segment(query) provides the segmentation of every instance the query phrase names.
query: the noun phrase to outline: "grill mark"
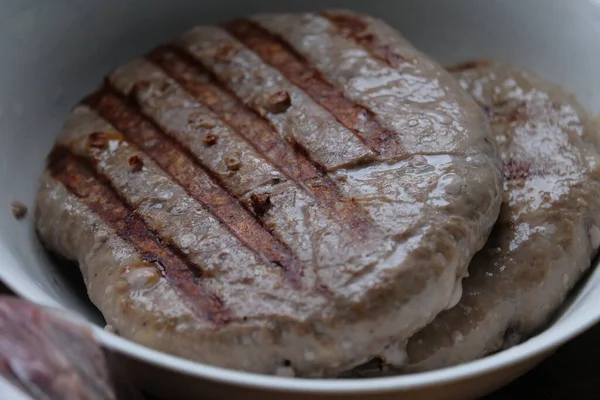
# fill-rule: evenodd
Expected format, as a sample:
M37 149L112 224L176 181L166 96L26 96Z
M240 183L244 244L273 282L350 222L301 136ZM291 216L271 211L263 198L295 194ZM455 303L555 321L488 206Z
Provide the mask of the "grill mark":
M402 155L405 151L396 139L398 135L394 132L386 129L377 122L373 113L368 109L347 99L342 92L325 80L317 69L315 68L287 42L252 21L244 19L238 19L224 24L223 28L269 64L280 72L291 82L303 90L317 103L329 112L339 122L354 133L362 142L377 153L390 156Z
M414 60L405 57L397 53L392 46L386 44L376 35L368 31L368 24L359 17L345 14L340 14L333 12L324 11L320 15L329 20L338 30L340 34L346 38L355 42L366 50L374 57L384 62L393 68L398 68L402 62L414 63Z
M301 146L287 143L279 138L269 122L247 106L225 87L207 67L180 48L168 46L164 46L151 51L147 58L174 80L195 99L206 106L234 131L243 138L263 157L271 162L289 180L306 189L320 202L354 232L365 236L367 228L373 223L363 208L354 202L345 200L334 183L317 164L313 162Z
M114 230L119 237L132 244L141 255L144 261L155 264L163 276L180 294L185 302L197 316L206 318L218 326L228 323L230 319L230 313L217 295L208 293L202 285L203 274L200 268L189 260L177 247L163 242L161 238L146 225L143 221L120 196L108 180L97 171L88 159L74 154L66 147L59 145L53 149L48 157L48 168L52 176L56 179Z
M298 283L302 274L302 264L291 252L285 244L281 242L269 231L229 192L222 185L220 181L183 146L171 137L167 135L141 114L135 105L125 99L108 85L82 101L125 135L125 137L151 158L178 184L187 191L189 195L197 201L222 223L240 242L262 259L284 269L284 277L294 284Z
M452 73L465 72L463 71L474 70L484 68L491 66L492 62L488 60L473 60L469 61L463 62L457 64L451 65L446 67L446 70Z
M206 106L237 133L248 141L259 154L273 161L275 165L287 175L295 179L303 181L319 176L319 171L307 158L293 152L288 144L278 138L270 123L244 104L209 71L207 67L181 49L174 46L164 46L154 50L147 55L147 59L161 69L193 97L198 101Z

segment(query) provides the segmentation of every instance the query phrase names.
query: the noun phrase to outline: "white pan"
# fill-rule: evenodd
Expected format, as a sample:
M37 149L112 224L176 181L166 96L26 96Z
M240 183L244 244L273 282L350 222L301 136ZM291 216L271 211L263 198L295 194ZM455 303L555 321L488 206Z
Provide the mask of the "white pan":
M151 350L115 336L100 329L101 319L77 284L67 277L66 268L48 258L36 238L31 217L17 223L10 211L10 202L18 199L31 207L44 159L71 106L95 87L110 69L197 24L210 23L258 11L307 10L328 7L351 8L381 17L397 27L420 48L445 64L471 58L494 58L531 69L572 91L593 113L600 111L600 7L590 0L423 0L320 1L167 0L0 0L0 279L22 296L39 303L71 310L98 324L95 333L102 344L123 356L123 366L143 387L172 399L315 399L337 395L343 397L411 399L466 399L483 395L524 373L563 343L584 331L600 319L600 270L593 273L572 300L560 318L544 332L521 345L481 360L445 370L413 375L365 380L309 380L262 376L231 371L191 362Z

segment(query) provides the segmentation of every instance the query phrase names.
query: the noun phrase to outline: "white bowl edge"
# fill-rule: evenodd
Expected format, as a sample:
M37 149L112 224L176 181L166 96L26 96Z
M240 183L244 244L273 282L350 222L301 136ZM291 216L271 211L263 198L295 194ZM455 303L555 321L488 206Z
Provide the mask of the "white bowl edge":
M388 377L349 380L289 378L256 374L231 370L190 361L145 347L106 331L102 328L86 321L81 321L91 328L96 338L107 348L133 357L139 360L191 376L244 387L298 392L306 394L375 393L414 389L468 379L487 374L552 350L587 330L600 321L600 308L591 319L580 318L576 321L558 322L521 344L490 356L460 365L428 372ZM65 310L81 320L80 316L76 315L49 296L42 292L32 292L28 290L28 282L20 279L14 279L4 269L0 269L0 280L6 282L8 287L21 297L41 305ZM0 242L0 265L7 263L16 263L15 259L8 255L4 245ZM600 268L595 268L588 280L600 280ZM577 296L574 302L586 295L585 287Z

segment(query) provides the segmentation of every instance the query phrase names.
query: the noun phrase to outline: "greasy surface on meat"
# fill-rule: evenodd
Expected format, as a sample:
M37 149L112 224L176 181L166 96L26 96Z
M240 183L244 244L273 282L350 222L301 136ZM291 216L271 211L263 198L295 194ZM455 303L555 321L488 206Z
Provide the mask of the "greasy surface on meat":
M0 375L14 383L37 400L112 400L116 399L109 376L105 359L102 350L89 331L68 321L59 315L49 310L45 310L23 301L10 297L0 297Z
M501 197L501 169L487 120L477 105L442 68L412 48L394 29L368 17L342 12L322 14L265 15L227 23L220 27L199 27L111 73L106 84L76 107L58 140L40 186L36 213L38 233L50 249L79 262L92 300L122 336L163 351L219 366L263 373L291 373L314 377L331 376L378 356L395 365L404 360L393 348L457 301L468 261L483 245L498 214Z
M505 186L504 200L499 219L485 248L475 256L469 268L470 276L463 282L464 296L456 307L439 315L434 322L413 337L408 344L409 365L407 371L425 370L447 366L475 359L501 349L515 345L540 329L548 322L569 291L588 267L600 244L600 179L597 129L574 99L556 87L527 72L502 66L473 63L458 67L456 72L461 84L488 113L496 139L499 143L504 166Z

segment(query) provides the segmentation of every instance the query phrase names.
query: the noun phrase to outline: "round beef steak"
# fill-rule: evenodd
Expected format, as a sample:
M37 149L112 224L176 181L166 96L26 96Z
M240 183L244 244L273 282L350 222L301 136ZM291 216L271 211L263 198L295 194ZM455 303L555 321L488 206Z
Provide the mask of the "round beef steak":
M159 350L213 365L261 373L321 377L334 376L376 356L394 365L404 362L395 346L431 321L440 311L457 303L469 260L484 243L499 212L502 187L501 165L485 114L444 69L412 47L398 32L377 19L344 11L319 13L259 15L214 26L201 26L115 70L101 87L74 109L50 155L37 200L37 230L49 249L79 262L91 299L122 336Z
M449 366L475 359L519 343L547 325L570 290L588 268L600 245L600 163L597 128L582 108L569 94L529 72L497 64L481 63L466 63L454 69L461 84L488 113L495 137L499 144L504 167L504 199L500 216L484 249L475 256L469 268L470 276L463 281L464 295L456 307L442 313L428 326L409 340L407 371L420 371Z

